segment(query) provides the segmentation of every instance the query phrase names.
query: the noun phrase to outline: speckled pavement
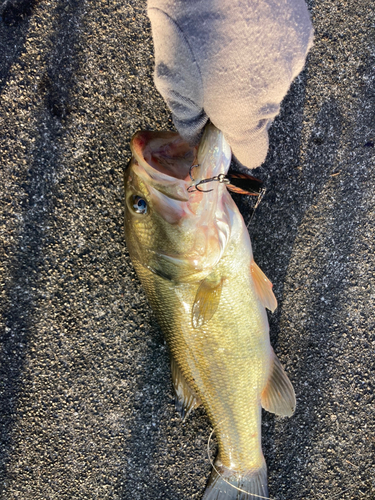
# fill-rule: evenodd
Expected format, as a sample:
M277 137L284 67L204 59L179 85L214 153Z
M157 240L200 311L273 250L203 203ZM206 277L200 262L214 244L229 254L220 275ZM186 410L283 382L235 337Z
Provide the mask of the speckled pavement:
M128 257L123 234L123 171L129 158L129 138L139 129L161 130L173 128L169 113L152 82L153 54L151 34L143 0L28 0L6 1L0 7L0 40L1 280L0 422L1 427L0 496L2 500L103 500L188 500L201 498L211 468L206 450L211 425L200 408L183 425L174 409L167 348ZM375 138L375 14L368 0L323 0L310 3L316 38L305 69L292 87L271 130L270 150L265 164L253 173L264 180L267 191L249 226L257 262L273 282L280 308L270 318L272 344L295 387L298 403L295 415L287 420L264 413L263 444L269 471L270 497L275 500L375 500L374 352L375 246L374 240L375 198L374 144ZM251 216L250 200L236 197L246 222Z

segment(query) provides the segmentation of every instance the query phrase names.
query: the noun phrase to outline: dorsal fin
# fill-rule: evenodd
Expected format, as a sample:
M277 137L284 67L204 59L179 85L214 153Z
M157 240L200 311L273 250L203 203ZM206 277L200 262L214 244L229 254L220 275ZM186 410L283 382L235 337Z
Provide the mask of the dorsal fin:
M251 273L254 283L257 294L263 306L268 309L273 313L277 307L277 301L275 296L272 290L273 285L270 281L253 260L250 265L250 269Z
M198 407L202 403L198 397L195 393L189 386L186 381L174 358L171 355L171 365L172 379L175 395L175 403L176 409L180 415L184 422L192 410Z
M279 416L291 416L294 412L296 405L295 393L292 385L284 370L275 354L273 352L273 367L267 384L261 395L261 404L264 409Z

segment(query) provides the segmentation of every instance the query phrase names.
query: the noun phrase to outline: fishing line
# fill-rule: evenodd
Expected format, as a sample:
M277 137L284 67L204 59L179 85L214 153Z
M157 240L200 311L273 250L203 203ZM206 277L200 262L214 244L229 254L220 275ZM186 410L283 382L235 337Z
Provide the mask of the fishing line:
M255 497L267 500L274 500L273 498L261 496L253 493L249 493L249 492L239 488L230 483L223 477L215 466L211 458L210 453L210 444L214 430L212 428L207 445L207 454L211 465L216 472L222 480L232 487L240 492L246 493L248 495L252 494L251 495ZM329 497L330 500L337 498L341 495L350 491L353 491L353 488L348 488L344 490ZM362 481L360 481L360 484L364 486L368 486ZM323 498L327 498L325 497L323 496Z
M249 492L239 488L230 483L223 477L215 466L212 460L211 461L210 450L210 444L212 436L214 432L214 429L212 429L207 445L207 452L210 463L213 468L222 480L232 487L240 492L246 493L247 495L251 495L250 494L254 497L255 497L266 500L275 500L268 497L266 497L252 493L249 493Z
M329 498L332 500L335 498L337 498L345 493L350 491L350 488L346 489L336 494L335 494ZM323 495L323 499L325 498Z
M252 210L252 213L250 217L249 221L246 226L247 230L254 216L255 212L255 211L261 202L266 192L266 188L262 188L259 193L257 200Z
M348 488L344 490L331 496L330 499L338 498L341 495L345 493L354 491L354 488ZM360 467L354 464L353 464L346 459L345 460L346 462L358 469ZM359 484L367 488L367 484L365 482L361 481L359 481ZM339 458L341 458L341 462L345 461L340 456ZM324 495L323 498L325 498Z

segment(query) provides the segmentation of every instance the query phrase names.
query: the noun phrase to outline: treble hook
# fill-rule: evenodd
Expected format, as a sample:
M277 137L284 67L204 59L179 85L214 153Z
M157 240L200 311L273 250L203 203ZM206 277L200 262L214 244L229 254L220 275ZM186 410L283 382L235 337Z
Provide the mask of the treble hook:
M192 172L193 168L196 168L200 166L199 164L195 164L191 165L191 166L189 170L189 175L192 181L194 181L194 179L192 175Z
M190 193L196 191L207 193L213 191L213 189L205 190L200 189L199 186L206 183L217 181L220 183L230 184L230 181L223 173L218 175L211 178L204 179L200 181L196 184L188 187L187 190ZM193 165L190 170L194 167L196 166L194 165Z

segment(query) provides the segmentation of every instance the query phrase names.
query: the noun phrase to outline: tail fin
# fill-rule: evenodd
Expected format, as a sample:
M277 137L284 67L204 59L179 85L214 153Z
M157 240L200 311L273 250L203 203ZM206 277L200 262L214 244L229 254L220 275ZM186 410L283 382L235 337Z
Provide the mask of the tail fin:
M217 461L211 475L202 500L268 500L267 473L266 463L260 469L252 470L245 473L239 473L223 466Z

